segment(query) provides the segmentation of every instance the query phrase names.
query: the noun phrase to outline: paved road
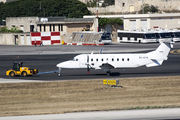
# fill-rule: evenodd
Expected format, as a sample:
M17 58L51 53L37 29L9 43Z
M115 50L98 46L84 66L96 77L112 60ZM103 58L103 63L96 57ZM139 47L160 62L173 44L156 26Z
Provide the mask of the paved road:
M45 115L27 116L22 116L4 117L0 117L1 120L179 120L180 118L180 108L173 108L169 109L158 109L140 110L130 110L114 111L92 112L74 113L61 114L49 115Z

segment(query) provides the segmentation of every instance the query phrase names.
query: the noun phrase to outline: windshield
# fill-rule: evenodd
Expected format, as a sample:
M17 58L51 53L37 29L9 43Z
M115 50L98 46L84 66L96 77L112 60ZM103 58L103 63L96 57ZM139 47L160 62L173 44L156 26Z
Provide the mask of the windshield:
M101 40L111 40L111 34L109 33L105 33L101 36Z
M171 37L170 33L160 33L158 34L162 37L160 38L171 38Z
M153 33L151 34L145 34L145 38L148 39L156 39L156 35Z
M180 37L180 32L175 32L171 33L171 36L174 37Z
M77 58L73 58L72 61L78 61L78 59Z

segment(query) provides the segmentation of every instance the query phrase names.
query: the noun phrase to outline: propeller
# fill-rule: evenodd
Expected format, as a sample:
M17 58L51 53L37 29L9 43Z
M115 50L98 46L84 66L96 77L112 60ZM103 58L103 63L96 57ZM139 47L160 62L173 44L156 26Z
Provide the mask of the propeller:
M90 70L89 59L89 55L87 55L87 72L88 74Z

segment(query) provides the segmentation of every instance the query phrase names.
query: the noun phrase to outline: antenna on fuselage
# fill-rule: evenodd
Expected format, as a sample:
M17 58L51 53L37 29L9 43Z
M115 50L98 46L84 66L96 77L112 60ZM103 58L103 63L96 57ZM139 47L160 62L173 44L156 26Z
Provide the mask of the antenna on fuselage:
M102 54L103 48L101 48L99 54Z

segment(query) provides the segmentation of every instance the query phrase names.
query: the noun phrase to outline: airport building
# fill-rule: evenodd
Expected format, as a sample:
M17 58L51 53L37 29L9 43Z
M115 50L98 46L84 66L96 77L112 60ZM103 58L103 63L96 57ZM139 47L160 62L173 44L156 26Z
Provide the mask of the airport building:
M60 34L60 40L68 41L71 36L73 32L79 32L83 30L85 27L85 29L89 29L91 31L97 31L97 26L96 15L94 16L84 16L84 18L75 18L55 17L44 18L36 17L10 17L6 18L6 26L10 29L13 27L19 27L17 28L25 32L23 33L12 33L11 35L7 34L0 34L0 40L1 38L0 44L17 44L16 40L17 41L19 41L18 44L21 45L30 45L31 33L29 32L59 32ZM122 15L100 15L99 17L115 18L119 18L123 19L124 24L123 25L123 29L122 26L114 25L107 25L104 29L108 32L112 32L115 39L112 41L118 41L116 40L117 36L117 29L132 30L149 29L156 28L175 29L179 29L180 27L180 13L170 13L166 14L142 14ZM7 41L10 40L13 39L13 41ZM23 40L24 42L19 42L22 41Z
M179 29L180 27L180 13L168 13L166 14L139 14L123 15L99 15L99 17L104 18L119 18L123 19L123 29L126 30L130 30L147 29L157 28L174 29ZM97 16L84 16L84 18L94 18ZM111 29L113 28L108 28Z
M66 42L71 36L72 32L79 32L83 30L84 29L92 31L97 31L97 27L96 19L94 18L75 18L57 17L48 17L44 18L38 17L7 17L6 20L6 25L8 29L11 29L12 27L16 27L24 32L25 33L12 33L11 35L5 34L0 34L0 40L1 38L0 44L7 44L9 43L13 45L13 44L26 45L31 45L31 32L59 32L60 36L60 40L62 41L62 40ZM10 40L13 39L13 41L7 41Z

